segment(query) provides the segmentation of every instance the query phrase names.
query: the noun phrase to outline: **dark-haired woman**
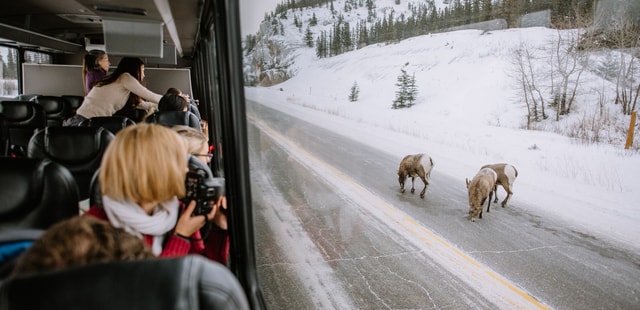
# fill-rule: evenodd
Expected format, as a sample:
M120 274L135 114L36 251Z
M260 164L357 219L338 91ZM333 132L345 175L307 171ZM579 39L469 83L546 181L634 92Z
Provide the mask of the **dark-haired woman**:
M105 51L97 50L93 50L85 54L83 61L83 71L82 76L83 80L83 84L86 96L94 85L101 80L106 76L109 69L110 63L108 56Z
M76 126L86 119L101 116L111 116L117 111L123 108L130 99L130 95L145 99L139 101L138 106L144 109L155 108L157 104L162 96L149 90L141 84L144 78L144 64L140 58L124 57L120 62L114 72L97 83L86 96L82 104L78 109L75 116L65 120L64 126Z

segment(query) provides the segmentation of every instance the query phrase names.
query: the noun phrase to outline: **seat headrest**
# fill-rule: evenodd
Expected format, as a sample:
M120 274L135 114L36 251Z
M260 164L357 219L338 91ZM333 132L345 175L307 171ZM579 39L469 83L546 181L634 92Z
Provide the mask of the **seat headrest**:
M154 123L165 126L170 127L177 125L183 125L198 129L199 130L201 129L199 120L197 116L191 112L187 111L158 111L148 117L144 122L150 123Z
M0 196L2 200L0 207L0 230L11 227L46 229L52 224L58 221L78 214L78 203L79 197L75 179L65 167L45 159L20 158L0 157Z
M27 309L151 309L157 310L170 309L249 309L247 298L238 281L230 271L224 266L196 254L172 259L157 259L95 264L42 273L20 275L6 280L0 287L0 304L14 310Z
M48 127L35 133L30 142L28 150L29 157L42 158L48 158L64 165L71 165L89 162L101 157L104 150L108 144L113 138L113 134L106 130L100 127L75 127Z
M62 95L61 98L62 98L68 102L71 109L74 111L81 105L84 100L84 98L83 96L73 95Z
M11 127L26 126L35 126L40 128L44 128L46 124L45 112L42 106L34 102L24 101L2 101L0 103L2 106L2 113L6 121Z
M64 112L66 105L65 107L66 102L60 97L52 96L37 96L34 101L41 105L44 109L47 114L56 114Z

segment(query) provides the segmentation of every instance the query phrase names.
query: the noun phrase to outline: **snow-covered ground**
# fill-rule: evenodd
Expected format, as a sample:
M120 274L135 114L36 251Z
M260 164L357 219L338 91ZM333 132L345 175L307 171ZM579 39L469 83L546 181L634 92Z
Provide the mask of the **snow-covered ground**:
M624 145L596 144L587 145L569 137L550 132L522 130L527 110L510 76L511 50L524 41L530 46L542 47L557 36L557 31L544 28L527 28L487 32L468 30L415 37L395 44L371 46L335 57L318 59L313 48L298 48L295 60L296 76L285 82L269 88L246 87L245 93L247 97L346 135L401 158L407 154L426 152L433 157L438 171L462 180L475 174L480 166L489 163L506 162L515 165L519 172L510 206L517 208L532 206L527 212L555 218L581 231L588 231L597 237L639 250L640 221L640 155L638 151L624 150ZM419 92L416 105L407 109L390 109L398 88L395 84L401 68L414 75ZM582 117L595 109L596 100L584 94L577 103L573 117ZM597 84L602 89L606 82L587 71L580 89L585 93ZM350 102L348 98L354 81L359 87L358 101ZM547 126L569 126L570 120L555 124L548 121ZM629 117L620 116L617 121L628 126ZM619 108L608 102L608 109Z

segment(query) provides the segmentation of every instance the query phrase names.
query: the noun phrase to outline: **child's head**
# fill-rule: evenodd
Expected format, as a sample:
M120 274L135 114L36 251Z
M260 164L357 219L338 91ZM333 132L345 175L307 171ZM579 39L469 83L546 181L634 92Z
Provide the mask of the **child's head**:
M150 249L143 240L126 232L122 229L113 227L109 222L86 216L76 216L53 225L20 256L12 272L15 274L48 271L89 264L143 259L154 257Z

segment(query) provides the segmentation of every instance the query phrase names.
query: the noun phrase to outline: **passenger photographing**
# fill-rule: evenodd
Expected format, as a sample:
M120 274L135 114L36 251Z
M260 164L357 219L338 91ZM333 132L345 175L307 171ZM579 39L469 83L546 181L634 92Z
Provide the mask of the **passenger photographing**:
M122 129L108 147L102 160L99 176L102 198L102 206L93 206L84 214L107 220L113 225L142 238L151 246L154 254L160 256L181 256L191 253L201 254L205 249L199 230L208 221L213 221L220 202L212 203L211 211L203 216L192 216L196 203L192 201L186 206L179 201L178 197L185 197L185 179L187 171L187 151L185 143L179 135L170 129L162 126L144 123Z
M162 96L149 90L140 83L144 80L144 64L141 59L132 57L123 57L114 72L108 75L100 81L89 91L82 104L78 109L75 116L65 120L63 126L76 126L81 122L86 119L99 116L111 116L116 112L125 106L127 102L131 100L130 94L138 106L145 109L155 108L157 104ZM144 101L138 99L144 99Z
M226 197L222 196L220 203L220 212L216 212L213 222L216 227L211 228L205 241L205 250L204 255L213 260L227 265L230 247L226 212L227 208ZM209 152L208 138L200 131L191 127L178 125L171 128L182 136L187 143L188 152L193 156L208 166L212 156Z

